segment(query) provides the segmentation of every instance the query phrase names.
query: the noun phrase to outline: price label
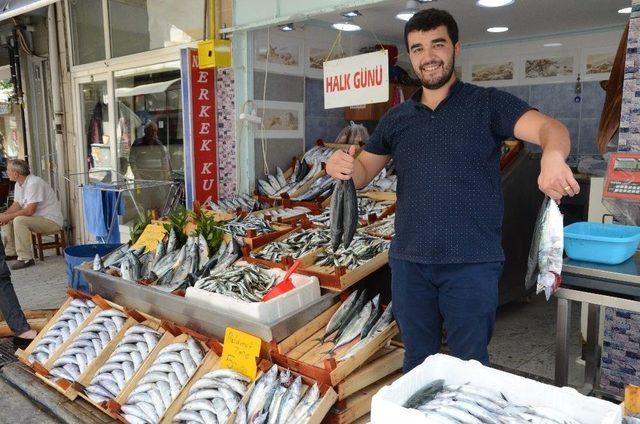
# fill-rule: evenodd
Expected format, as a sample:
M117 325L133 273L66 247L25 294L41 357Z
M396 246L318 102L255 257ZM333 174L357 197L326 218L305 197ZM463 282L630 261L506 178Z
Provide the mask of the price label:
M255 379L257 372L256 358L260 355L261 339L250 334L228 327L225 332L224 343L221 364L222 368L229 368L241 373L252 379Z
M145 252L147 252L155 250L159 242L163 239L167 232L163 225L157 224L152 223L147 225L142 233L136 242L133 246L133 248L139 248L145 245Z

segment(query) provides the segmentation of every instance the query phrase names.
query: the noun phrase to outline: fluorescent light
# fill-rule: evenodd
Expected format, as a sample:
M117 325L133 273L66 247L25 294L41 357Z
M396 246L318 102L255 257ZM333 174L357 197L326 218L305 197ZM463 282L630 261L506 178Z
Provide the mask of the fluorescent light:
M294 26L293 23L288 23L290 24L285 24L280 26L280 30L285 32L292 31L294 30Z
M500 33L508 31L510 29L507 27L489 27L491 28L487 28L487 31L491 33Z
M357 10L353 10L342 14L342 16L343 16L347 18L352 18L363 15Z
M515 0L477 0L476 3L478 6L485 7L501 7L509 5L514 3Z
M348 32L353 31L357 31L361 30L361 27L354 23L348 20L346 21L339 22L332 24L333 28L338 30L341 31L346 31Z
M542 46L546 47L560 47L564 44L560 43L547 43Z
M418 12L418 3L414 0L409 0L406 4L405 9L399 12L396 16L397 19L405 21L408 21L414 14Z
M627 7L618 10L618 13L623 14L630 14L632 11L632 7Z

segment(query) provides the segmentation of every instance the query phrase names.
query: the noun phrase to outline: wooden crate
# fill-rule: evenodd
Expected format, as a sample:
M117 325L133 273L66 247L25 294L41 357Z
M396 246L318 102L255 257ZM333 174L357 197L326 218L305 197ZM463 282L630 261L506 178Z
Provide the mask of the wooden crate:
M313 265L318 254L322 252L324 248L315 251L304 257L304 264L300 269L299 273L312 276L316 276L319 280L321 287L333 291L344 291L364 278L388 263L389 254L388 250L383 251L362 265L352 270L348 270L343 267L326 267Z
M199 343L205 354L205 358L194 374L186 383L185 387L197 373L199 369L205 362L209 356L221 354L222 347L219 342L197 333L184 327L167 322L163 322L162 326L167 331L161 340L136 372L127 386L115 399L107 403L107 408L109 415L122 422L127 423L126 419L121 414L121 405L125 404L130 395L136 388L140 380L146 373L148 369L152 366L162 349L171 344L185 342L188 337L192 337ZM181 391L184 390L184 386Z
M402 369L405 351L402 347L397 346L392 340L390 347L384 347L376 353L370 358L359 368L337 385L335 389L338 395L338 400L342 401L361 390L369 386Z
M342 362L336 362L335 358L345 352L357 342L357 340L339 348L333 357L327 357L327 351L334 346L332 342L326 342L320 345L320 339L324 333L326 325L343 302L339 302L324 312L286 339L279 343L272 342L271 358L274 362L323 383L334 387L344 380L367 361L384 346L399 332L395 322L374 338L356 354Z
M397 200L397 196L396 192L385 192L375 191L372 191L368 192L359 194L359 196L367 197L373 200L378 201L391 201L396 202Z
M43 364L38 364L34 368L37 377L69 399L74 400L82 389L82 386L75 384L78 382L72 382L65 379L52 376L50 372L53 368L56 361L60 357L82 332L86 326L90 325L97 316L104 310L113 309L124 312L122 307L106 300L96 294L91 299L97 306L83 325L83 330L71 337L69 337L51 357ZM88 378L92 378L97 370L106 360L128 328L135 324L135 320L129 318L125 322L120 330L116 335L94 359L80 375L78 381Z
M323 421L324 424L350 424L369 413L371 409L371 401L373 396L383 387L392 383L403 375L401 372L396 372L362 389L343 400L337 402Z
M29 360L29 356L49 330L59 319L64 313L74 299L91 300L91 296L79 291L68 289L67 291L68 297L58 310L37 335L25 350L18 349L15 353L16 357L24 364L32 368L38 362L32 362ZM79 326L70 334L69 339L74 339L94 316L99 312L99 308L96 307L92 313L85 319L84 323ZM57 348L59 350L63 345Z
M102 412L114 418L108 408L108 402L97 403L86 394L86 388L91 382L99 370L111 357L118 345L124 337L126 330L118 339L117 343L111 347L106 359L98 366L93 373L82 378L74 385L78 391L80 396ZM159 342L151 351L141 366L142 367L147 360L158 347L163 338L167 336L166 331L162 326L162 321L156 318L142 312L125 308L125 313L134 321L133 325L139 324L144 325L158 331L161 335ZM122 390L127 390L128 386L132 384L134 378L132 378ZM168 336L171 337L170 333ZM130 325L127 329L131 327Z

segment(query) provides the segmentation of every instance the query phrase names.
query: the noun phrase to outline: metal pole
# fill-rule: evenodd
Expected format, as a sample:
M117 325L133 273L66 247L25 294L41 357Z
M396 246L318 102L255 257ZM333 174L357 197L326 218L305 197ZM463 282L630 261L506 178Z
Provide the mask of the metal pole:
M560 387L568 385L568 359L569 337L569 324L571 313L571 305L570 300L559 298L557 300L557 313L556 344L555 373L555 385Z
M58 189L58 195L61 203L65 224L67 224L69 213L66 188L64 177L66 172L63 133L64 132L63 119L64 114L62 102L62 97L60 79L60 67L58 43L56 13L54 5L49 5L47 17L49 62L53 115L56 162L54 168L54 173L57 181ZM63 229L67 226L63 224Z

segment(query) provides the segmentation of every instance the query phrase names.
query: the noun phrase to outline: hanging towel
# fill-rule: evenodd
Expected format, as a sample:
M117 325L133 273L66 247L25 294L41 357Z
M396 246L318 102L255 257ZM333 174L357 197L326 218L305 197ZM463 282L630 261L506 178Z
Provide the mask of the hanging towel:
M108 237L110 227L114 214L124 215L124 202L120 201L116 206L117 194L118 193L99 189L110 185L108 184L100 183L85 185L83 189L83 197L85 221L85 225L87 230L94 235L99 242L113 244L120 243L120 236L117 221L110 237Z

